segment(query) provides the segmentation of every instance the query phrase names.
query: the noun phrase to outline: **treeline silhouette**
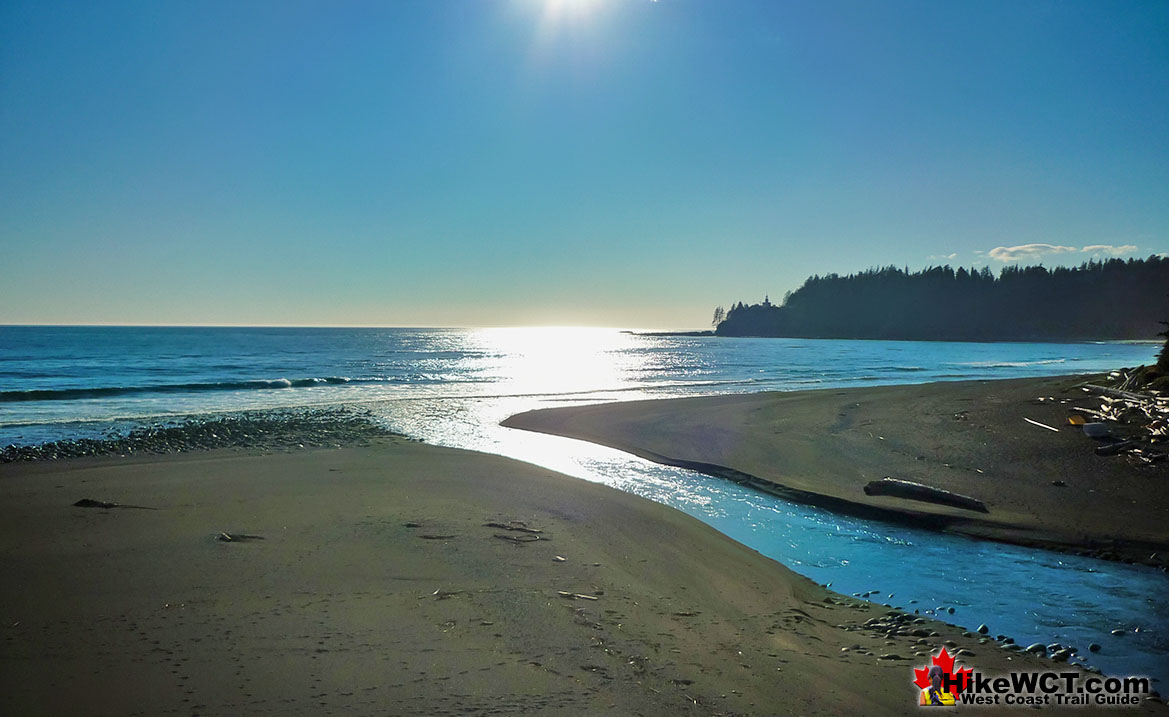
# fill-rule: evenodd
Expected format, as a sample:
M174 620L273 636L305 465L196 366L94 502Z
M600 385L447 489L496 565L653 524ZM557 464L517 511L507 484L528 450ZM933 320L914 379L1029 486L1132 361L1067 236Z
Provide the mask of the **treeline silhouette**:
M1155 339L1169 310L1169 258L1152 256L1146 259L1090 261L1078 267L1006 266L997 277L988 269L931 267L915 273L891 266L843 276L835 274L810 276L797 291L788 293L781 305L736 303L726 312L716 311L716 336L743 336L924 340L1066 340Z

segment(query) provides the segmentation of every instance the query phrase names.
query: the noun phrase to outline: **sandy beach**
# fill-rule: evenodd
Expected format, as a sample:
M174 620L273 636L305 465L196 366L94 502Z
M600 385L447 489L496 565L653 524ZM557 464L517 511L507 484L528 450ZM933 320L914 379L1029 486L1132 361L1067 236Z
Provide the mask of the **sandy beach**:
M902 714L914 707L913 667L925 665L928 651L948 644L985 672L1051 666L1048 660L1003 650L955 627L908 615L892 630L886 608L835 595L683 514L628 494L502 458L384 438L367 447L263 453L221 450L166 457L102 458L0 465L0 561L7 586L1 596L0 711L10 715L469 714ZM75 507L84 498L121 504L118 508Z
M790 499L855 514L900 521L978 537L1163 566L1169 565L1169 460L1152 466L1136 466L1121 456L1101 457L1094 454L1097 443L1066 422L1069 407L1093 403L1078 387L1083 376L999 381L972 381L836 390L761 393L608 404L534 411L509 418L503 425L588 440L630 452L652 460L731 477ZM899 497L865 494L865 485L889 476L973 497L985 503L986 513ZM1054 431L1026 422L1025 418L1059 429Z

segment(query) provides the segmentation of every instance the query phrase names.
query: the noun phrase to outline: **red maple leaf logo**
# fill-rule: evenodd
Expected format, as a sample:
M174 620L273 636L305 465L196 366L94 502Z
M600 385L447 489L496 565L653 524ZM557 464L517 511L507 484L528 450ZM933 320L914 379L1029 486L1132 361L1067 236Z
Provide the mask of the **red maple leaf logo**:
M972 677L972 670L962 666L956 671L954 670L955 664L954 658L948 654L947 650L943 647L941 653L930 660L934 666L940 667L943 673L943 680L948 675L951 680L950 684L955 685L950 691L954 693L961 692L969 686L969 681ZM929 677L930 664L925 667L914 669L915 677L914 684L923 689L932 685Z

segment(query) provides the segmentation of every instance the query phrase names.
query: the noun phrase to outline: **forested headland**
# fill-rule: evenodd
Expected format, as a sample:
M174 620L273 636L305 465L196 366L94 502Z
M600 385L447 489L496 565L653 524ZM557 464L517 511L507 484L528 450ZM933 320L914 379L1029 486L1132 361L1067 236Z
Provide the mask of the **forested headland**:
M786 295L781 304L734 304L729 311L715 310L716 336L737 336L919 340L1022 341L1141 339L1155 339L1169 314L1169 257L1151 256L1146 259L1091 261L1077 267L1005 266L996 277L986 266L979 270L946 266L932 267L913 273L897 267L879 268L845 276L834 274L809 277L799 289Z

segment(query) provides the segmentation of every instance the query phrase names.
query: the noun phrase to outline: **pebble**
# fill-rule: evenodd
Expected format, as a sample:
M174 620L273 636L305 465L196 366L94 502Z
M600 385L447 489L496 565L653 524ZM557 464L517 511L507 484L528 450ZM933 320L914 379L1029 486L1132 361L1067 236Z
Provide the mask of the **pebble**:
M309 408L246 412L207 419L190 418L174 424L157 424L135 428L124 435L110 434L103 438L68 439L35 445L8 445L0 450L0 463L59 459L102 455L161 454L225 448L277 448L338 447L342 445L366 445L370 439L399 436L372 423L367 414L350 408L318 409Z
M1094 643L1090 643L1088 649L1092 652L1097 652L1101 650L1101 645Z
M977 628L977 632L984 635L988 633L990 628L985 624L979 624L981 625Z
M1047 651L1047 647L1040 643L1034 643L1025 648L1024 652L1042 655L1046 655Z

